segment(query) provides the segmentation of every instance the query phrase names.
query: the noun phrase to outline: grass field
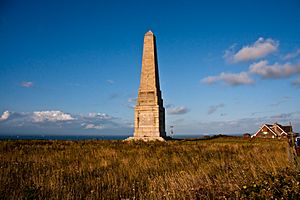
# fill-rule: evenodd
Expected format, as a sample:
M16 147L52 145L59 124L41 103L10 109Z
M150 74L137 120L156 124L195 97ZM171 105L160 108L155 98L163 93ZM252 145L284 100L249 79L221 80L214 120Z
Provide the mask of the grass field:
M218 138L210 140L153 142L144 143L140 142L104 141L0 141L0 199L220 199L224 198L243 199L271 198L282 197L286 199L297 199L300 195L300 174L293 159L292 153L286 141L270 140L249 141L237 138Z

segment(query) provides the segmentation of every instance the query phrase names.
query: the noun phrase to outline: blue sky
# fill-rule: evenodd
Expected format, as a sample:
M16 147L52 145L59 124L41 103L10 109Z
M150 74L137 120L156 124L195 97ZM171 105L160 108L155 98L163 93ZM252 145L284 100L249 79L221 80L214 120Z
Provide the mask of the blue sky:
M150 28L157 37L158 61L162 94L167 112L166 118L167 127L174 126L175 134L232 134L256 131L261 124L278 122L284 124L292 123L295 131L300 132L300 109L299 105L300 91L300 2L296 0L252 1L175 1L65 1L30 1L1 0L0 8L0 134L48 134L115 135L133 134L134 107L138 89L141 65L143 36Z

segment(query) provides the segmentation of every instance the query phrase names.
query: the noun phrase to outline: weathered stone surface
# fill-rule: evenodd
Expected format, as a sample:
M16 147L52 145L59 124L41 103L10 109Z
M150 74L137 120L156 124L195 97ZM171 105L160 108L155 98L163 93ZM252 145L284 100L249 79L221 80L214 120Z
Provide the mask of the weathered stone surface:
M158 66L157 59L156 42L154 34L149 30L144 37L144 43L141 74L140 85L138 93L138 97L137 102L135 109L134 138L139 139L143 138L144 141L147 137L147 142L151 138L160 140L166 138L165 125L165 110L163 106L163 102L160 89L159 80Z
M166 138L160 137L130 137L124 140L127 141L143 141L147 142L152 141L162 141L162 142L166 140Z

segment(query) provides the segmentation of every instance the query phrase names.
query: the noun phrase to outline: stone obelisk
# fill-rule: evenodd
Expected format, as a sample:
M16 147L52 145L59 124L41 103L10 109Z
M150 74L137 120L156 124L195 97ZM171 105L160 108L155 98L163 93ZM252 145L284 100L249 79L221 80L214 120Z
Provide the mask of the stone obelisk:
M158 65L157 59L156 40L154 35L150 30L144 35L144 42L142 62L142 67L140 81L140 85L138 93L138 97L135 109L134 132L134 136L129 139L141 139L146 141L153 140L159 140L163 141L166 137L165 126L165 110L163 106L163 101L161 95L159 80Z

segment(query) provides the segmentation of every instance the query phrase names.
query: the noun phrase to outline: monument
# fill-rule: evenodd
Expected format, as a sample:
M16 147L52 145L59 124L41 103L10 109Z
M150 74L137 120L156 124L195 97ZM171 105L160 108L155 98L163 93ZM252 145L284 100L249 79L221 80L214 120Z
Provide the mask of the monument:
M163 101L161 95L159 80L158 64L157 59L156 40L154 34L149 30L144 37L144 43L142 61L142 67L140 81L140 86L138 92L138 96L135 108L134 131L134 136L127 139L130 140L142 140L146 141L157 140L163 141L166 139L165 124L165 110L163 106Z

